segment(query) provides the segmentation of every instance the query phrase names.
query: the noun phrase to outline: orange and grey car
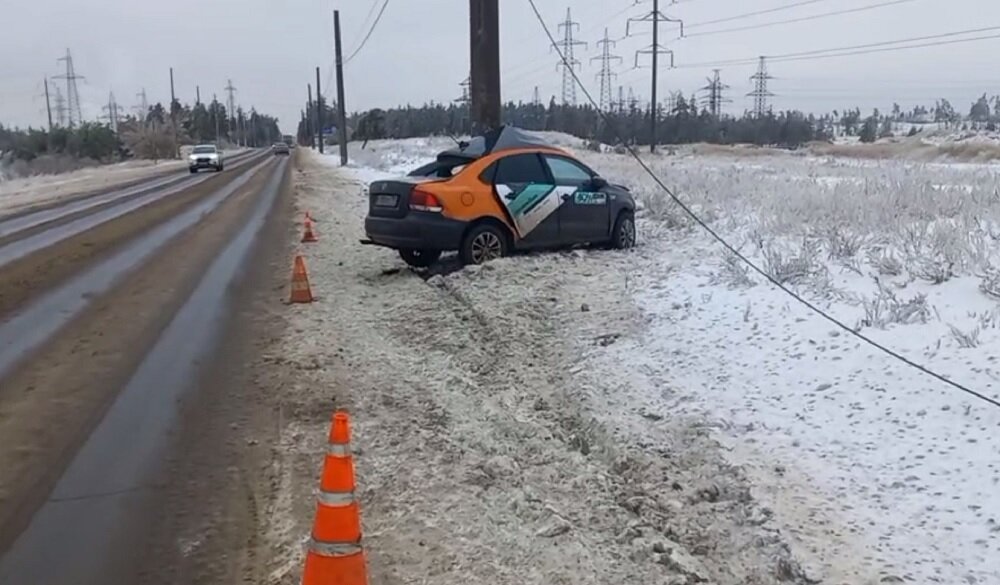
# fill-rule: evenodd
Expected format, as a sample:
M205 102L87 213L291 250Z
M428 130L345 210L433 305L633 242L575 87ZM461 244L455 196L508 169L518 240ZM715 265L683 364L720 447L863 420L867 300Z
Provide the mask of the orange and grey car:
M463 263L476 264L507 255L512 250L567 247L582 244L602 244L621 249L635 245L634 199L626 188L612 185L576 158L528 133L508 126L439 154L436 160L403 178L373 182L369 188L369 212L365 224L367 238L362 243L396 249L407 263L420 267L430 266L446 251L458 251Z

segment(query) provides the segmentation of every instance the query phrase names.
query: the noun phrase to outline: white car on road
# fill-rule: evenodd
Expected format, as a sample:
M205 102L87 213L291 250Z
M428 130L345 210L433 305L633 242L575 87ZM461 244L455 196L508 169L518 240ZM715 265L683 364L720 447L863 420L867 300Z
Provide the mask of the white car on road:
M208 144L206 145L196 145L189 156L189 169L192 174L203 168L211 168L218 172L223 170L224 166L222 152L214 145Z

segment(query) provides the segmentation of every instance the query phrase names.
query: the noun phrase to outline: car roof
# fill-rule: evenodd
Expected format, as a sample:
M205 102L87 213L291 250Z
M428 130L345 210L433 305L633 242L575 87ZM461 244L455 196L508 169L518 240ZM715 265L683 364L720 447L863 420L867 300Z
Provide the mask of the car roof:
M551 144L542 137L525 130L512 126L506 125L480 136L474 137L470 141L459 143L458 148L451 149L441 152L438 156L438 160L453 159L464 159L470 162L501 151L546 152L562 154L570 157L568 153Z

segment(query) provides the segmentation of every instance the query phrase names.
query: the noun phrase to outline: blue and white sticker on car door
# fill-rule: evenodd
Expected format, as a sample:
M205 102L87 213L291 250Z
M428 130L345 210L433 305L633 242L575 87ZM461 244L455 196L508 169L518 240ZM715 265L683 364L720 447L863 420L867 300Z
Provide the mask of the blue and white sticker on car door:
M565 195L571 195L577 191L577 187L569 186L556 186L549 184L532 183L516 191L512 187L502 184L496 185L497 193L501 202L507 209L520 238L524 238L561 206Z

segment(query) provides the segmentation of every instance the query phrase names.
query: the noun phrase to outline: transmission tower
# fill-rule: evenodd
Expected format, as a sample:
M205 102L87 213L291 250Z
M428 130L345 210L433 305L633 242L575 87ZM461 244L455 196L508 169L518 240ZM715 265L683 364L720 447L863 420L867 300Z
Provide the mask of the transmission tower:
M702 88L707 94L703 101L703 105L708 108L711 115L718 119L721 115L722 103L729 103L732 101L723 97L723 91L731 87L722 83L719 69L714 69L712 78L708 79L708 85Z
M54 98L56 115L56 124L60 127L66 127L66 121L67 111L65 98L60 90L59 86L55 86L55 94Z
M624 88L621 84L618 87L618 99L615 104L617 109L618 113L622 113L625 111L626 103L624 95Z
M101 108L108 113L102 117L107 120L110 129L117 134L118 130L118 108L113 92L109 92L108 104Z
M76 122L81 124L83 120L79 95L76 80L85 78L83 76L76 74L70 50L67 47L65 56L58 59L59 62L65 62L65 73L54 77L54 79L64 79L66 82L66 115L67 127L72 128Z
M562 105L577 105L576 86L573 71L580 66L580 62L574 58L574 48L581 45L586 46L586 42L575 40L573 36L574 28L579 29L579 23L572 21L570 8L567 8L566 20L558 25L564 34L564 38L558 45L564 60L559 62L558 67L562 68L563 73L562 86Z
M678 91L672 91L668 94L665 105L665 110L668 115L676 114L678 108L679 98L683 95Z
M651 55L652 65L652 71L650 109L650 126L651 134L650 151L655 153L657 142L658 103L657 98L659 62L659 55L666 54L670 56L670 67L674 68L674 53L659 43L659 25L661 21L677 23L680 29L680 37L684 38L684 28L683 21L664 15L659 9L660 0L653 0L653 6L652 11L640 17L627 19L626 36L630 36L632 22L652 22L652 44L646 48L636 51L635 58L635 68L639 67L640 56L646 54Z
M601 55L593 58L590 61L601 60L601 68L597 76L600 81L600 109L606 112L611 110L613 104L612 93L612 79L617 77L617 74L612 71L612 62L622 62L622 58L611 53L611 48L616 45L616 42L610 39L607 27L603 39L596 44L601 48Z
M757 72L749 79L754 82L754 89L746 96L753 97L754 101L753 112L756 117L762 117L766 115L770 112L770 108L768 104L768 98L775 95L768 90L768 81L775 78L770 76L767 69L766 58L761 56L759 60L759 64Z
M533 99L532 103L537 106L541 104L541 100L540 96L539 87L538 86L534 86Z
M229 134L230 138L233 134L233 129L232 124L235 114L235 95L237 88L233 86L231 79L227 80L227 85L224 89L228 93L227 104L227 118Z
M639 101L634 92L634 89L630 86L628 90L628 95L627 104L630 111L633 112L637 110Z
M454 101L459 104L466 105L471 103L470 93L471 81L471 76L465 79L464 81L459 84L462 90L462 93L460 97L455 99Z
M140 122L145 123L149 114L149 105L145 88L142 88L141 91L136 94L136 98L140 101L136 108Z

